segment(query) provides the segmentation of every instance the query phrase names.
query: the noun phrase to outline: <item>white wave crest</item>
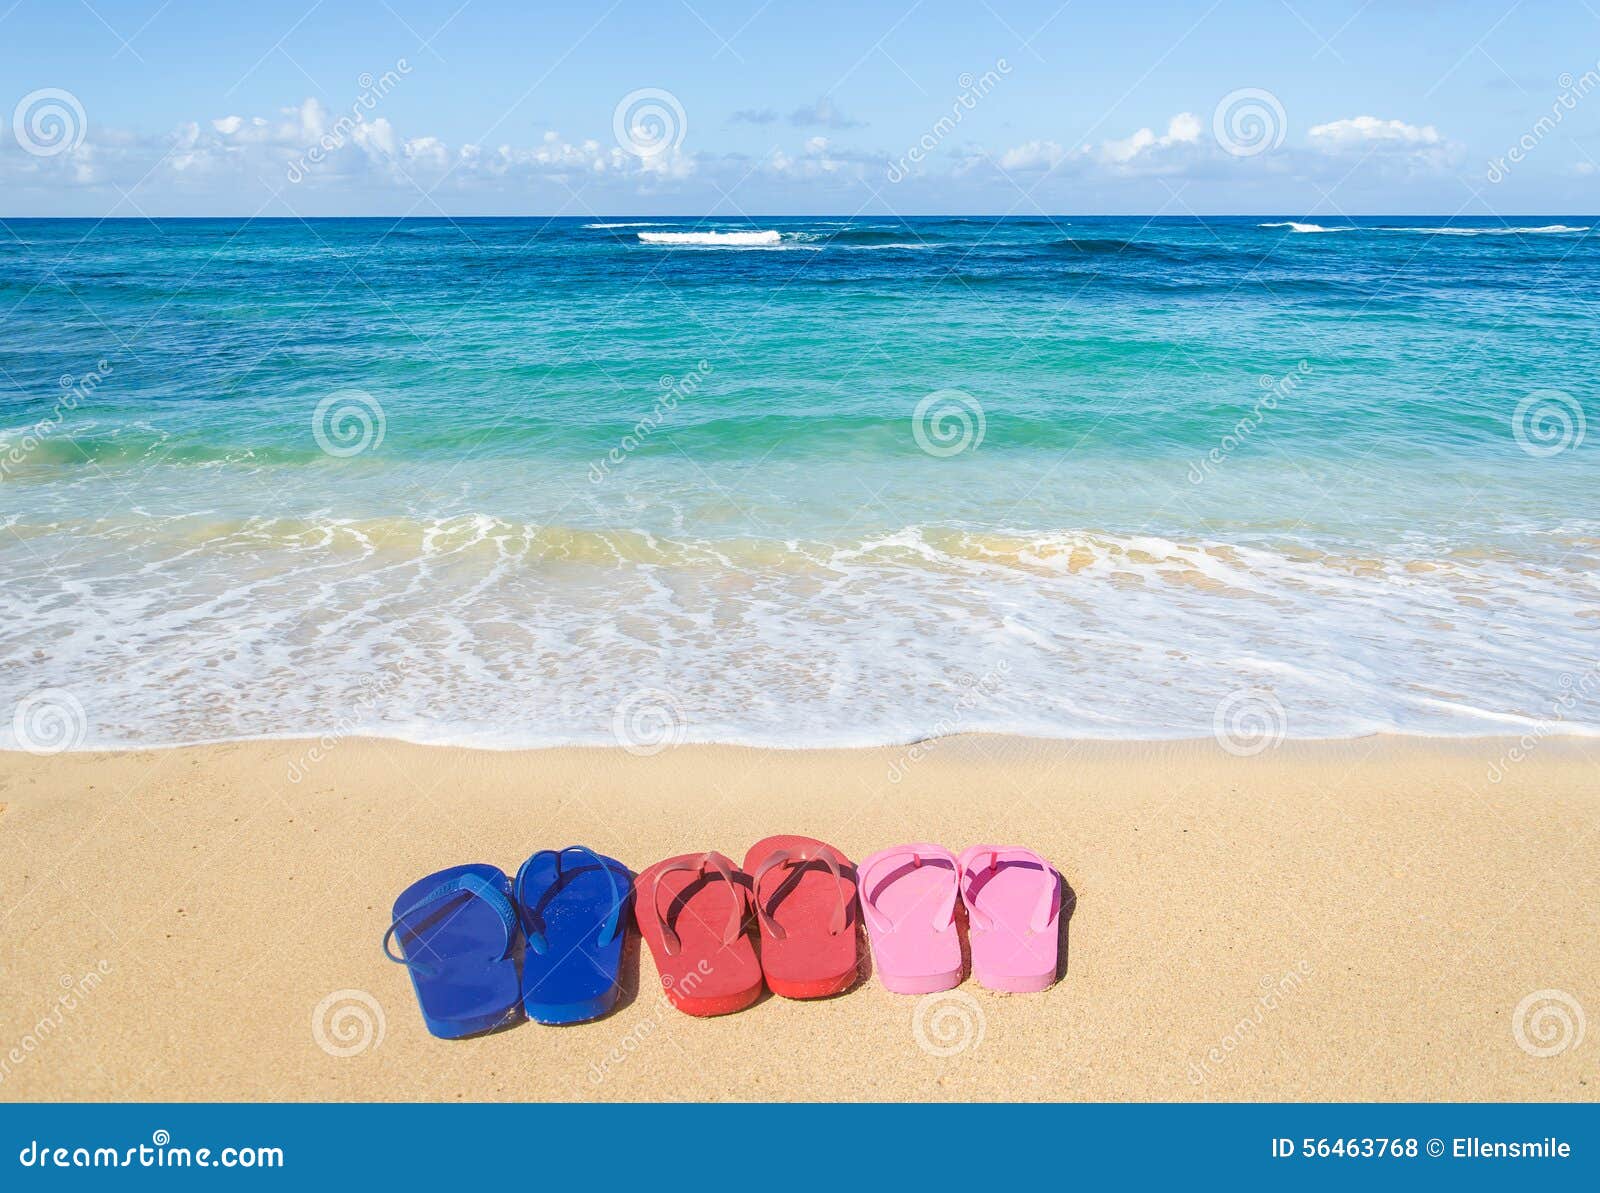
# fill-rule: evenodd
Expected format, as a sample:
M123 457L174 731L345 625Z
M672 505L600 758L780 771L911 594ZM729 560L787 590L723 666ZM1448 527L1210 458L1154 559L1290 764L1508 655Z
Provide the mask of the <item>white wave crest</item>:
M1585 233L1591 231L1590 227L1569 226L1561 223L1541 226L1514 226L1487 228L1437 227L1402 227L1384 228L1380 230L1433 235L1476 236L1481 235L1520 235Z
M1278 228L1287 227L1298 233L1322 233L1354 230L1350 227L1327 227L1312 223L1307 223L1292 221L1275 222L1263 223L1257 226L1264 228Z
M745 247L778 245L781 241L781 234L775 230L724 232L711 231L701 232L645 232L637 233L641 242L646 244Z

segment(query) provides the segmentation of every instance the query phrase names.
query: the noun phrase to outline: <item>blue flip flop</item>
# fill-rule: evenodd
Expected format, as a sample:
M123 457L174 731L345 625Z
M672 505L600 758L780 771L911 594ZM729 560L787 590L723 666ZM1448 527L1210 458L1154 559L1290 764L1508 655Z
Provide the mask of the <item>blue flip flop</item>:
M624 913L632 888L632 873L621 863L579 845L561 849L535 852L519 869L513 889L527 942L522 982L523 1006L527 1017L543 1024L572 1024L600 1017L612 1008L620 993L619 974L627 922Z
M427 1028L437 1038L458 1038L522 1020L518 962L525 941L506 874L491 864L467 864L433 873L410 886L395 902L392 923L382 942L387 957L407 966ZM398 938L403 956L391 951L390 940Z

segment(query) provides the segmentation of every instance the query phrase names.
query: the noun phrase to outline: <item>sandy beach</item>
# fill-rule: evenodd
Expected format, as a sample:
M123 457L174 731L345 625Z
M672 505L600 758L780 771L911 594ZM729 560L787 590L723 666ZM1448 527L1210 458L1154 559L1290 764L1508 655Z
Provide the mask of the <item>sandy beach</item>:
M1393 739L1287 743L1253 757L1232 757L1213 743L1071 743L963 736L909 750L779 751L684 746L645 758L612 749L481 752L364 740L258 742L115 754L0 755L0 1099L33 1099L1546 1099L1593 1100L1600 1091L1600 1038L1580 1018L1600 1008L1600 742ZM623 1005L603 1021L563 1029L526 1024L471 1041L441 1042L425 1034L405 972L378 951L393 897L417 876L458 861L491 861L510 871L534 849L582 841L640 868L668 854L714 847L738 858L752 840L779 830L822 836L855 858L901 840L1025 842L1053 860L1070 886L1062 981L1042 995L1000 996L968 982L933 1003L887 993L869 974L852 993L814 1004L771 998L726 1019L694 1021L663 1003L649 957L629 948Z

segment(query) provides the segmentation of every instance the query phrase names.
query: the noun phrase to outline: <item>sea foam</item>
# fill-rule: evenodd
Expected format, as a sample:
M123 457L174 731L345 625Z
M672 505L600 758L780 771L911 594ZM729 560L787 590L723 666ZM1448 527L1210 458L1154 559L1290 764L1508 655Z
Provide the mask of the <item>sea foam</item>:
M1262 223L1258 226L1264 228L1278 228L1287 227L1298 233L1325 233L1355 230L1351 226L1337 227L1328 227L1312 223L1292 221Z
M717 231L691 232L640 232L637 236L644 244L731 247L757 247L779 245L782 239L780 232L774 230L721 232Z

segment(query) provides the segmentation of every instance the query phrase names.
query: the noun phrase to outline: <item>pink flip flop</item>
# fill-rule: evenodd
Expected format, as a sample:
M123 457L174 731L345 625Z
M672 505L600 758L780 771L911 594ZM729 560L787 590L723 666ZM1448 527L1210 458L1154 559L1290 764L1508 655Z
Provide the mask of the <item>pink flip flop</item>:
M864 860L858 868L858 888L878 977L891 992L922 995L955 987L962 978L961 950L954 919L960 867L955 856L941 845L914 843L883 849Z
M1036 852L1020 847L974 845L959 857L961 895L968 912L973 970L982 986L1011 993L1040 992L1056 980L1061 881L1058 872Z

